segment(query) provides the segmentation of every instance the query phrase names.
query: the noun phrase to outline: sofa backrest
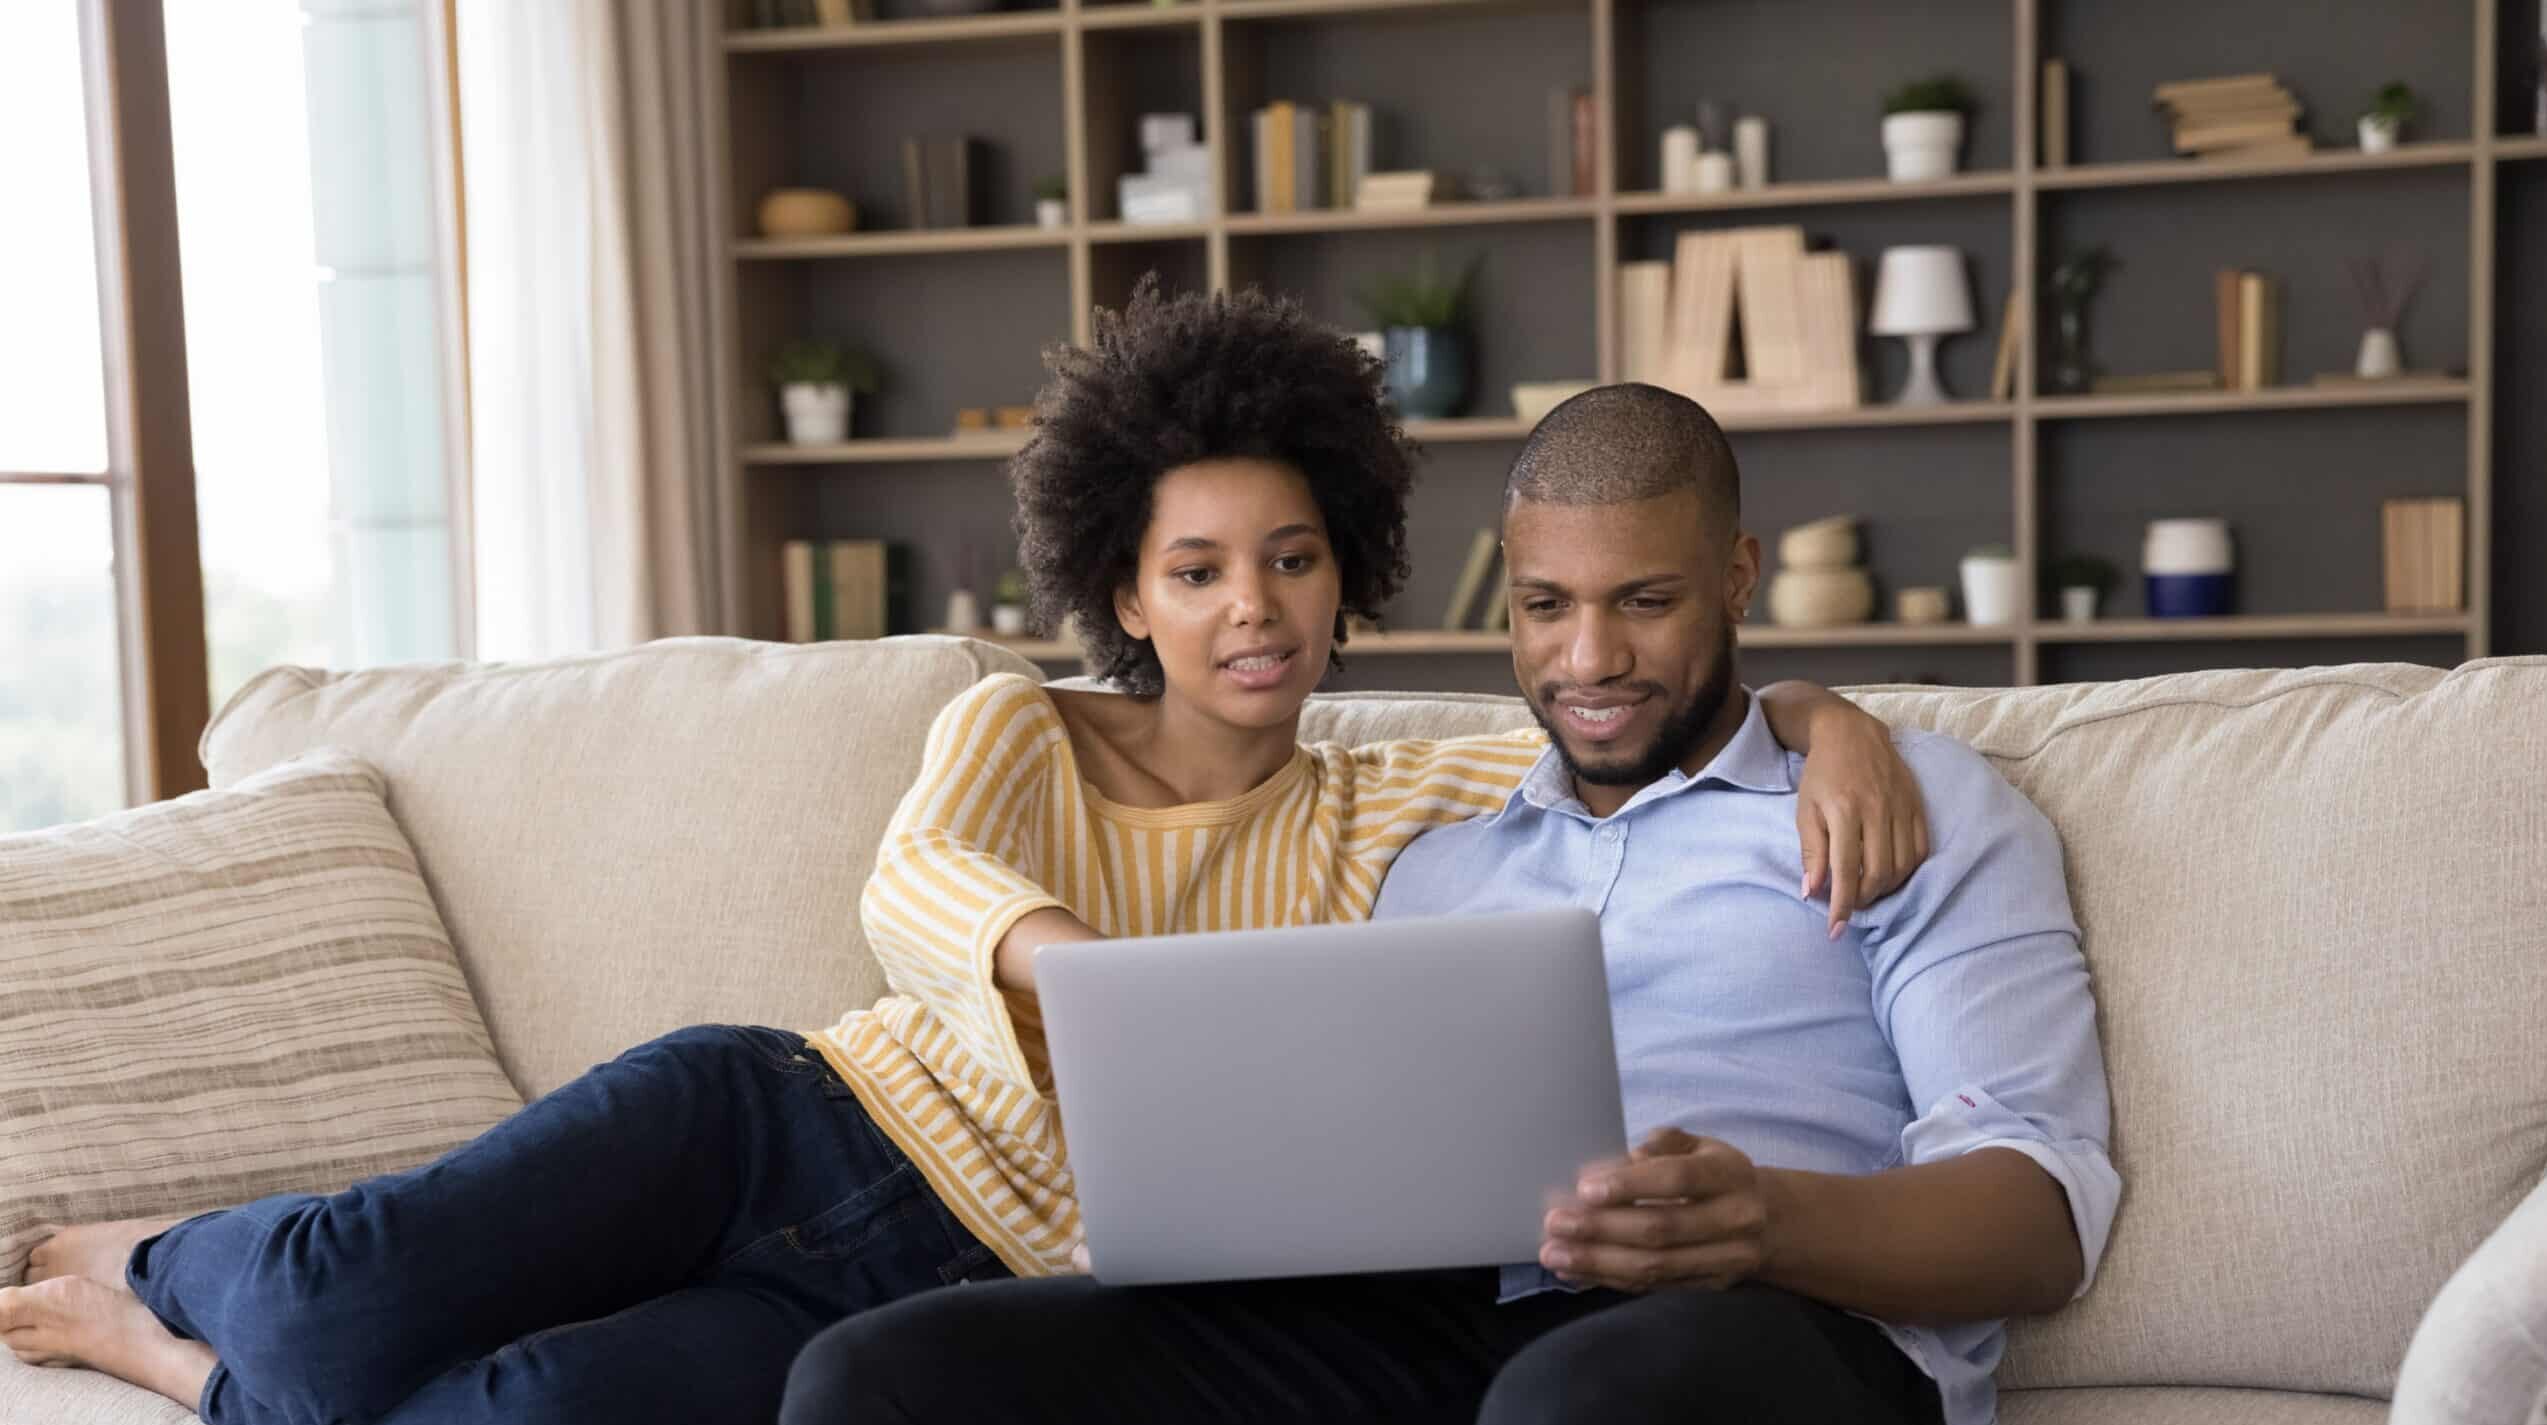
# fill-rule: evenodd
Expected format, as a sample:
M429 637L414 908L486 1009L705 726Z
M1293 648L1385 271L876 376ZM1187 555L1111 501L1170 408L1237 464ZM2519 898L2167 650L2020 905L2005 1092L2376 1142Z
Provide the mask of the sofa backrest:
M2100 1006L2126 1196L2096 1288L2083 1302L2013 1329L2004 1386L2188 1384L2387 1394L2419 1313L2451 1270L2547 1171L2547 658L2430 668L2372 665L2287 672L2206 672L2132 682L2008 690L1869 689L1854 696L1887 720L1962 737L2039 804L2059 829ZM1017 660L988 646L931 638L802 648L683 638L553 665L266 673L218 716L203 743L217 785L320 741L346 744L381 765L509 1068L533 1092L663 1028L714 1017L809 1027L877 992L854 909L879 831L914 767L927 721L952 692ZM1303 720L1306 741L1452 735L1526 725L1514 698L1371 694L1319 698Z
M856 909L887 819L915 774L929 721L957 693L994 671L1035 672L1012 652L970 640L937 637L801 646L688 636L616 652L537 663L416 665L340 673L285 666L264 671L232 697L206 728L198 750L216 788L317 744L343 745L386 773L389 806L410 839L507 1071L527 1096L544 1092L619 1051L686 1023L745 1022L811 1030L883 994L883 976L868 952Z

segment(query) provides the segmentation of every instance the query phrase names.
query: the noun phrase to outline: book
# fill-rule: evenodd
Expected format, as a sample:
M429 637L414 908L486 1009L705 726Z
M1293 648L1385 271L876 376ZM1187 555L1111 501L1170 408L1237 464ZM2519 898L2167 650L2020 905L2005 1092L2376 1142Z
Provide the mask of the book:
M1495 530L1479 529L1473 539L1469 553L1446 609L1442 627L1446 629L1460 629L1464 627L1497 557L1499 545Z
M1846 409L1860 405L1861 393L1857 355L1853 270L1846 252L1809 253L1798 260L1796 274L1805 388L1799 398L1813 409Z
M2242 369L2240 304L2242 274L2238 269L2225 268L2215 271L2216 368L2220 386L2235 389Z
M1573 94L1570 113L1572 153L1571 172L1572 183L1571 194L1578 197L1592 196L1596 192L1599 137L1598 113L1594 97L1587 91L1578 91Z
M2280 92L2281 87L2273 74L2267 72L2163 82L2153 88L2153 105L2165 107L2179 107L2217 102L2223 98Z
M2253 145L2294 137L2289 120L2266 120L2260 121L2212 125L2178 126L2172 143L2177 153L2201 153Z
M793 541L783 543L781 563L787 640L798 643L883 637L901 624L907 581L899 549L877 540Z
M2065 61L2057 58L2043 61L2040 87L2041 161L2045 168L2061 168L2068 166L2070 114L2068 86L2068 68Z
M1994 360L1991 399L2005 401L2013 398L2021 337L2020 327L2021 309L2015 293L2011 293L2003 304L1998 347Z
M1670 385L1672 264L1664 261L1622 262L1619 267L1619 368L1622 380L1657 385Z
M2278 383L2278 348L2280 328L2276 284L2266 274L2247 272L2240 276L2240 368L2236 389L2252 392L2268 388Z
M1270 185L1268 212L1296 212L1297 181L1294 145L1297 133L1296 106L1289 101L1276 101L1268 106L1268 130Z
M1294 110L1292 153L1294 169L1293 211L1311 211L1324 207L1327 196L1327 182L1324 166L1330 141L1327 136L1328 117L1316 108L1302 107Z
M1358 183L1353 207L1362 210L1391 210L1420 209L1430 205L1440 185L1435 174L1428 171L1366 173Z
M1361 178L1371 170L1371 111L1367 104L1339 99L1332 103L1329 119L1331 153L1328 162L1329 191L1328 206L1338 210L1352 209Z
M1272 211L1273 178L1271 164L1272 150L1271 137L1272 116L1269 110L1259 109L1251 114L1251 149L1255 212L1264 214Z
M1792 226L1749 228L1736 230L1736 272L1746 376L1752 388L1788 388L1804 384L1806 368L1797 295L1797 269L1804 254L1802 229Z
M2386 610L2391 613L2454 612L2464 608L2464 503L2458 496L2389 500L2382 504L2383 579Z
M2285 138L2244 144L2207 151L2197 156L2200 161L2232 162L2287 161L2308 157L2313 151L2313 141L2305 135L2293 135Z
M1726 380L1736 293L1734 240L1730 233L1690 231L1678 235L1669 286L1670 306L1665 385L1695 399Z
M925 153L922 141L916 138L905 138L901 145L904 215L904 226L914 229L925 228L929 209Z

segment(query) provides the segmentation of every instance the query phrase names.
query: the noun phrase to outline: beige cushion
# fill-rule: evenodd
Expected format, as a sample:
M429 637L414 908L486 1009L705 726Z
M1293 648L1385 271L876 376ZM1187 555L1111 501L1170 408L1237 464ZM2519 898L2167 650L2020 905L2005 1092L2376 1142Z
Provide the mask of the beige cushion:
M0 1350L0 1425L199 1425L194 1412L149 1391L89 1370L49 1368L26 1365Z
M2353 1397L2273 1391L2164 1387L2027 1390L2001 1393L1999 1425L2377 1425L2388 1417L2385 1402Z
M509 1072L526 1093L541 1093L630 1046L688 1023L753 1021L800 1029L825 1025L883 990L857 921L857 902L887 818L915 774L927 726L945 701L989 672L1034 670L1012 653L973 641L933 637L799 646L697 636L547 663L404 666L341 674L286 666L260 673L217 714L200 742L215 787L321 742L351 747L380 768Z
M332 1190L369 1175L414 1165L480 1133L521 1104L501 1072L408 845L383 803L380 775L347 754L323 750L220 791L203 792L78 825L0 838L0 1284L19 1282L28 1251L61 1224L130 1217L186 1214L286 1190Z
M2060 831L2100 1005L2126 1195L2096 1289L2057 1317L2015 1325L2002 1385L2192 1384L2387 1395L2419 1317L2447 1276L2547 1172L2547 764L2547 658L2477 662L2449 672L2409 666L2207 672L2124 683L2015 690L1860 690L1859 700L1889 721L1938 729L1971 743L2045 810ZM1518 726L1527 715L1517 698L1322 698L1303 721L1307 738L1437 735Z

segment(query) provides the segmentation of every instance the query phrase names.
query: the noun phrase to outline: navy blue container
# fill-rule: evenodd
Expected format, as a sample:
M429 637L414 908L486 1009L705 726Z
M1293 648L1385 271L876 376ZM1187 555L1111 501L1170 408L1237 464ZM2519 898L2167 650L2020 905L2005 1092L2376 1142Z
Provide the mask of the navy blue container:
M1437 419L1458 415L1468 400L1470 352L1465 334L1453 328L1390 328L1384 333L1386 391L1403 419Z
M2223 572L2211 574L2144 574L2144 594L2148 615L2153 618L2212 617L2228 614L2232 604L2234 573Z

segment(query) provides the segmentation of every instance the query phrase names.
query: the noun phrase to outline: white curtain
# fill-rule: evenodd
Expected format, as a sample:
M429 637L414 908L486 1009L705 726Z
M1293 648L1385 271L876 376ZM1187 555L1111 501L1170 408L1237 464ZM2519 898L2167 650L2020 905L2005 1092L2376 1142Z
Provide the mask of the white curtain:
M703 67L714 42L712 9L688 0L459 0L457 7L469 310L477 656L489 660L540 658L730 627L721 596L722 535L709 359Z

